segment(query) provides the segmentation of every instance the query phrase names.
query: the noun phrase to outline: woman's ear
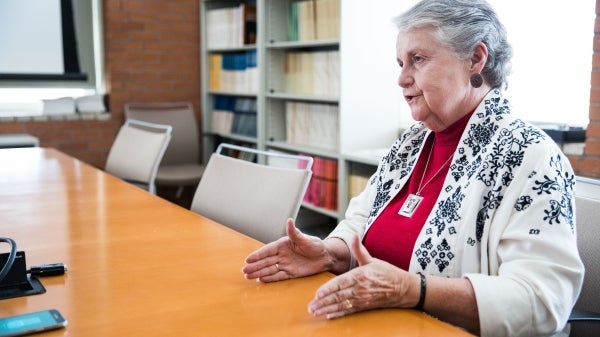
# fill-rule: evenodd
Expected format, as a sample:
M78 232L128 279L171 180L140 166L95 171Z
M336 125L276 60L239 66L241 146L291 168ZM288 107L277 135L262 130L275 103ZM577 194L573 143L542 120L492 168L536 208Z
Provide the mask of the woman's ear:
M474 73L481 73L487 61L488 55L488 50L486 45L481 41L475 48L472 55L471 60L471 71Z

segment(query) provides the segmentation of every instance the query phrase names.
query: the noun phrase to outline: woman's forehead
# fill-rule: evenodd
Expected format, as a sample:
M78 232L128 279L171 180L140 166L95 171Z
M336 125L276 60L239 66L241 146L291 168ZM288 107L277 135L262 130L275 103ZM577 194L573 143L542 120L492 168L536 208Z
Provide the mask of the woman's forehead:
M415 27L398 33L396 45L398 52L409 53L418 50L427 50L438 49L443 46L436 37L434 28L430 27Z

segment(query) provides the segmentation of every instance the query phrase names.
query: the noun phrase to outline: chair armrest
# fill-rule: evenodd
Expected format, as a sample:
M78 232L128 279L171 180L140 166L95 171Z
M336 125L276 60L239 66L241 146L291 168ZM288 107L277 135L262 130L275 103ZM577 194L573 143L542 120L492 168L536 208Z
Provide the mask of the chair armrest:
M585 321L590 322L596 322L600 323L600 313L588 311L577 310L573 309L575 310L572 310L571 314L568 320L570 322L581 322Z

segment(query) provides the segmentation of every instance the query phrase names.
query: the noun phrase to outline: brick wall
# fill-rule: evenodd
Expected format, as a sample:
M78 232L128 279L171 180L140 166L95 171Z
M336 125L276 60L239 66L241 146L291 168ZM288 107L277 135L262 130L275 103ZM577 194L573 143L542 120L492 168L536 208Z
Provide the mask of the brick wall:
M127 101L146 102L177 101L186 100L192 102L198 115L200 104L199 43L199 0L104 0L104 32L105 64L107 87L110 97L109 109L111 113L111 119L104 121L60 121L0 123L0 133L27 133L38 137L42 146L56 148L97 167L104 167L107 154L118 129L123 122L123 106Z
M111 111L122 119L123 107L126 102L152 102L186 100L191 101L198 113L200 108L199 27L199 0L176 0L172 1L156 0L104 0L105 59Z
M596 16L594 28L593 53L591 79L590 102L589 116L590 120L586 133L586 142L583 156L570 158L575 170L578 175L589 177L600 178L600 15L600 0L596 0Z

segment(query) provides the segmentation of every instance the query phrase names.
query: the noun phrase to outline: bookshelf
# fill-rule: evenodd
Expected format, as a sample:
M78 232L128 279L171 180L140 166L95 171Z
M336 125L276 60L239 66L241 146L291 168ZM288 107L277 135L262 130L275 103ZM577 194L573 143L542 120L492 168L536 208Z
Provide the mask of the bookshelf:
M317 222L323 222L318 216L326 217L333 224L342 219L348 202L348 191L351 175L374 172L377 162L361 155L351 155L375 148L389 147L397 136L399 128L408 124L403 120L401 91L396 84L398 69L395 58L395 43L396 33L388 18L396 11L397 0L379 0L376 7L368 0L347 1L337 0L251 0L247 1L203 0L201 4L201 47L203 152L205 162L221 140L269 150L310 155L315 158L312 183L316 186L314 190L310 186L301 212ZM232 38L237 44L212 44L215 29L240 33L244 15L221 14L228 11L241 13L240 4L255 8L255 40ZM238 106L253 106L254 124L250 123L251 132L238 132L231 124L240 110ZM224 59L250 53L256 62L247 62L246 66L228 67ZM229 24L237 28L216 28L209 17L236 18L239 22ZM238 68L237 78L232 85L221 85L228 80L228 68ZM250 69L251 76L238 69ZM253 78L253 84L246 86L248 78ZM254 102L244 104L245 99Z
M259 112L260 86L258 35L258 7L256 1L237 1L226 0L222 1L200 1L201 63L202 134L203 161L207 162L210 155L222 141L249 146L255 148L260 148L259 121L263 118Z

